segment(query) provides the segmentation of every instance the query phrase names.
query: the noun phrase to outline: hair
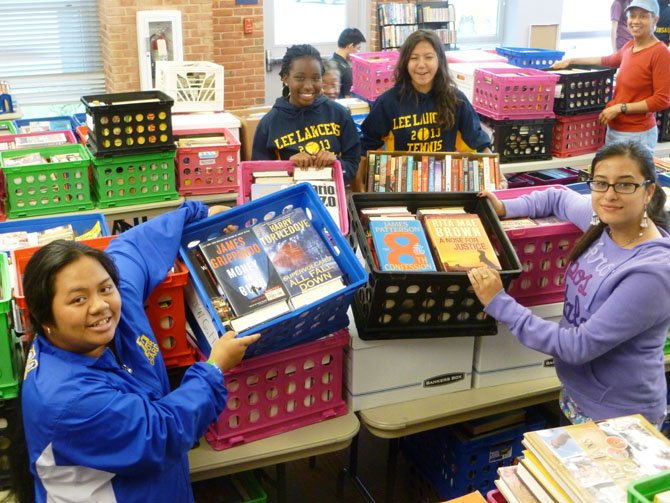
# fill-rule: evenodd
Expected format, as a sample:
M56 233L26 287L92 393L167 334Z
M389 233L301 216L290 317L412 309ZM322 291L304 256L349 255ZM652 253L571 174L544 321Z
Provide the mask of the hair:
M418 95L412 84L411 78L408 71L408 66L411 55L417 44L423 41L430 43L436 53L438 61L438 68L433 81L432 91L437 105L437 125L444 129L451 129L455 124L456 109L459 99L456 93L456 86L448 71L448 66L443 46L441 41L434 31L430 30L419 29L408 36L400 49L400 54L394 74L396 84L400 86L399 90L401 97L412 96L418 101Z
M117 288L119 284L119 273L113 260L104 252L74 241L56 240L39 249L31 258L26 266L23 281L24 293L31 324L34 334L42 334L42 328L45 324L54 323L54 318L52 305L55 294L55 283L57 274L65 267L83 257L89 257L98 261L107 272Z
M361 31L356 28L346 28L340 33L337 44L339 48L344 48L351 44L355 45L366 42L366 38L364 36Z
M288 47L285 54L282 59L281 69L280 70L279 75L282 80L282 97L288 97L289 93L288 85L283 84L284 77L288 77L293 61L302 58L311 58L318 61L321 69L322 76L324 72L324 65L318 50L311 45L307 44L301 44Z
M664 209L666 198L665 192L658 183L655 166L652 153L647 147L636 141L628 141L606 145L597 151L591 163L590 169L591 179L594 175L596 166L601 162L613 157L623 156L633 160L637 165L645 180L653 182L655 189L651 199L646 208L648 217L660 228L668 229L668 220ZM591 225L577 242L568 256L568 260L574 261L601 235L606 226L602 221L595 225Z
M338 64L335 61L331 60L326 60L321 62L324 69L324 75L328 73L337 74L338 78L339 76L340 78L341 74Z

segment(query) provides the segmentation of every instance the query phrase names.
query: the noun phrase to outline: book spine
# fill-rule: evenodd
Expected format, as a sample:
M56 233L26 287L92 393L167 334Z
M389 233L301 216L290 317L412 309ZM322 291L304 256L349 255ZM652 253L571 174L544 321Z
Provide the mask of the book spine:
M387 157L389 157L385 154L382 154L380 161L380 170L379 185L378 192L386 192Z
M376 167L376 154L372 153L368 155L367 183L367 191L370 192L374 191L375 165Z
M414 162L414 158L411 156L407 156L407 160L406 179L407 177L406 190L408 192L413 192L413 182Z
M435 192L442 192L442 160L436 159L434 162L434 183L435 187L434 188Z

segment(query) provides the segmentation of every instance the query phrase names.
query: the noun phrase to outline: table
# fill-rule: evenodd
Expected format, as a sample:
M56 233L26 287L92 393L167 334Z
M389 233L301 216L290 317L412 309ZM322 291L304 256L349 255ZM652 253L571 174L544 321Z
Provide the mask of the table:
M214 451L204 438L200 440L200 445L189 452L191 481L198 481L271 465L277 465L279 502L286 501L285 478L284 463L344 449L348 447L359 431L360 424L355 412L350 411L345 415L267 438L221 451Z

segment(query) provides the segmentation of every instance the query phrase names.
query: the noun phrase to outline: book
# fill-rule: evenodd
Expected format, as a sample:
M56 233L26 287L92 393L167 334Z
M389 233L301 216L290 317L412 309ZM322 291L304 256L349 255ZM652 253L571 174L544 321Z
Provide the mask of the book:
M461 425L465 431L474 436L479 435L505 427L518 424L524 422L526 417L526 413L524 409L517 409L519 410L510 411L480 418L470 420L462 422Z
M230 322L235 316L232 308L226 298L223 290L212 273L202 252L197 245L188 249L187 254L193 265L195 273L212 304L219 318L224 325L230 327Z
M262 177L254 177L254 184L272 184L281 183L289 185L293 184L294 180L292 176L266 176Z
M312 180L333 180L333 168L331 167L318 168L314 167L300 168L302 167L294 167L293 177L295 181Z
M369 227L381 271L401 271L408 272L433 271L437 270L431 254L429 245L421 223L415 219L388 219L374 220L370 219Z
M276 192L285 188L293 184L281 183L253 183L250 187L250 198L252 201L269 194Z
M517 473L517 465L512 466L507 466L499 467L497 471L499 479L494 482L508 503L533 503L542 502L534 494L524 483ZM553 503L550 499L547 503Z
M260 244L251 228L243 228L236 231L213 238L198 245L215 279L220 291L231 306L235 317L229 321L232 328L239 332L290 311L287 300L288 295L272 263Z
M311 180L305 180L312 185L330 215L340 230L342 230L340 218L340 210L337 192L336 182L332 180L322 179L315 179Z
M627 502L627 485L635 480L670 469L670 441L665 437L641 415L637 414L602 421L578 424L529 432L524 435L524 444L570 497L572 501L600 501Z
M431 243L443 271L468 271L473 268L487 266L497 270L501 270L501 266L495 251L478 215L469 213L456 214L429 215L424 218L424 224Z
M556 503L570 503L570 498L568 495L539 462L535 456L535 455L525 448L522 452L523 456L520 461L524 468L543 488L552 498Z
M523 465L517 465L516 474L517 478L530 494L531 501L535 501L541 503L555 503L553 499L545 489L527 470ZM508 500L508 502L513 503L513 500Z
M342 289L345 285L342 272L334 257L302 208L298 207L280 216L266 222L262 222L252 227L261 247L266 253L277 272L281 281L289 295L289 303L295 309L308 305Z
M259 170L251 173L254 178L261 178L282 177L290 177L288 170ZM296 170L298 169L300 168L296 168Z
M526 217L518 217L520 218L515 218L500 220L501 227L505 230L510 230L526 228L531 227L535 227L539 225L537 221L533 219Z

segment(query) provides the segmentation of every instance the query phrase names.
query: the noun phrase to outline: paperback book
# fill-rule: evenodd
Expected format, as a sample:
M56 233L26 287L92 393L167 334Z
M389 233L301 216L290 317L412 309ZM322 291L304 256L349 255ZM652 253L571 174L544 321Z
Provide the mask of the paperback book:
M410 272L433 271L437 270L431 254L429 245L421 223L415 219L381 219L370 221L370 230L380 269L383 271Z

